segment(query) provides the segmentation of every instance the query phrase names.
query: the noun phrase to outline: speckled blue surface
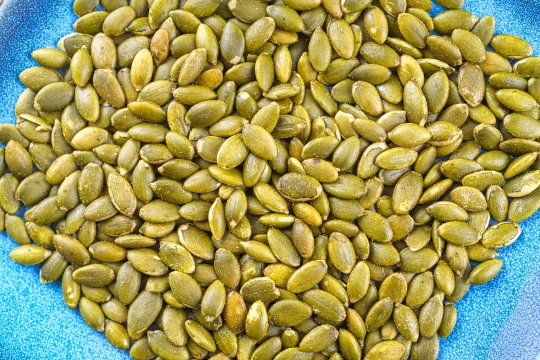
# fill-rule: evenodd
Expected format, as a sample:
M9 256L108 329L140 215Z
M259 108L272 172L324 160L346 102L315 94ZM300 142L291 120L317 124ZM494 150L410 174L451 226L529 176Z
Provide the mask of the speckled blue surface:
M71 311L64 305L60 282L41 286L39 279L39 266L26 267L14 264L8 256L10 252L17 244L4 233L0 233L0 330L0 359L5 360L69 360L113 360L130 359L129 354L110 345L103 334L93 330L86 325L77 310ZM56 47L57 41L63 36L73 31L71 25L76 18L71 9L71 0L6 0L0 8L0 123L15 123L14 106L18 96L25 88L18 82L18 72L35 65L29 53L40 47Z
M441 342L440 359L449 360L511 359L522 360L540 359L540 214L522 223L523 233L520 239L510 247L499 252L505 264L499 276L487 285L473 287L461 302L457 304L459 319L454 334ZM37 359L129 359L128 353L111 347L102 334L88 328L77 311L69 311L63 303L60 283L40 285L38 267L26 267L14 264L7 255L17 245L4 233L0 233L0 359L18 360ZM0 123L15 123L13 108L19 93L24 89L17 79L18 72L35 64L29 55L32 50L41 47L54 47L60 37L71 32L71 24L75 20L69 0L6 0L0 7ZM540 16L540 0L493 0L489 1L469 0L465 8L479 16L496 15L498 33L520 33L540 54L540 28L537 23ZM437 13L441 8L435 7L432 12Z

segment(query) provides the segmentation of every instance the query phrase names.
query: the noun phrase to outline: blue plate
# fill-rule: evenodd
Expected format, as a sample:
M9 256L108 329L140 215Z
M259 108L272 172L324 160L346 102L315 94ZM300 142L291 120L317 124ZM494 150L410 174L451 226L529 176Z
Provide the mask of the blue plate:
M520 239L510 247L500 251L500 258L504 260L503 269L495 280L483 286L473 286L466 296L457 304L458 322L452 336L441 341L440 359L449 360L510 359L531 360L540 358L540 214L522 222L523 232ZM64 304L59 282L47 285L39 284L39 266L27 267L13 263L7 254L17 245L4 233L0 233L0 359L20 360L33 359L105 359L112 360L129 359L128 352L119 350L110 345L102 334L89 328L83 321L78 310L70 311ZM41 47L55 47L59 38L73 31L71 25L76 18L71 9L71 0L6 0L0 1L0 117L0 123L15 123L14 106L18 96L25 88L18 82L18 74L23 70L36 64L30 56L31 51ZM464 8L479 16L494 15L497 20L497 32L519 34L531 43L536 50L540 50L540 28L536 22L540 17L540 0L474 0L469 0ZM442 8L435 6L432 15L440 12Z

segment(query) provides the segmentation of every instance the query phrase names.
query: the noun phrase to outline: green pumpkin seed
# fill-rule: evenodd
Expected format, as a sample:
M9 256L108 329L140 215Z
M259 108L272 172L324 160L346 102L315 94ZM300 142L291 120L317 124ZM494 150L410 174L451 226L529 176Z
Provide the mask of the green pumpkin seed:
M77 265L86 265L90 260L90 254L86 248L78 241L70 237L63 235L57 234L53 236L53 242L56 249L61 254L70 262Z
M136 339L141 338L148 328L157 317L162 307L162 298L160 294L156 294L145 290L140 293L131 304L128 311L127 320L127 328L130 338Z
M521 233L521 228L518 224L514 223L507 222L503 222L487 229L482 236L482 245L483 245L489 248L498 248L507 246L513 243L518 238Z
M53 282L62 276L63 272L68 267L68 263L61 254L57 251L56 251L45 261L40 270L40 281L43 285L52 282Z
M421 273L414 277L409 285L409 289L406 298L406 305L412 308L416 308L424 304L428 300L432 293L434 285L433 275L430 271L426 271Z
M442 321L443 315L444 310L442 302L439 298L434 297L428 300L421 310L418 318L419 322L420 334L424 337L431 337L435 335Z
M105 332L105 320L103 312L98 304L84 297L82 297L79 302L79 308L84 321L91 327L96 330L101 332Z
M491 45L496 52L503 56L507 57L511 59L522 59L532 55L532 49L530 45L524 40L518 36L505 34L501 34L493 37L491 41Z
M46 260L51 255L50 251L38 246L30 244L26 244L18 247L11 251L10 258L14 261L20 264L27 265L33 265L38 264Z
M303 293L301 297L303 301L309 305L314 313L324 319L331 321L342 321L346 318L346 313L344 308L337 298L325 291L315 289L311 289Z
M483 284L493 279L499 272L503 264L502 260L494 259L483 262L473 269L467 281L473 284Z
M418 153L411 149L407 148L396 147L396 148L389 149L384 151L379 155L377 157L375 161L376 165L384 169L393 170L399 170L407 167L413 164L416 160L418 156Z
M107 183L109 191L109 195L113 204L119 211L127 216L131 215L135 211L136 203L136 197L131 186L128 181L117 173L111 173L107 179Z
M353 97L362 110L371 115L376 116L381 115L383 111L381 98L376 88L372 85L364 81L359 81L353 84Z
M377 43L382 44L385 42L388 35L388 23L385 16L383 10L378 7L368 7L364 12L364 23L367 31L372 39L376 41Z
M77 269L73 272L73 279L80 284L93 287L99 287L107 285L112 282L116 274L114 272L111 268L105 265L101 264L91 264L84 266Z
M337 329L330 325L326 324L317 327L310 331L302 340L299 345L300 350L306 352L312 352L321 351L325 349L337 340L339 333Z
M538 104L534 98L530 95L521 90L515 89L501 89L496 92L497 99L505 106L515 111L529 111L538 108Z
M412 45L418 48L424 48L426 45L426 40L428 36L428 30L424 24L419 18L412 14L406 13L402 13L397 16L397 21L399 29L405 40Z
M451 41L439 36L435 35L429 35L426 40L426 44L429 49L433 54L436 59L453 67L457 66L462 64L462 56L460 51L458 47ZM439 64L437 71L438 70L445 65ZM426 67L429 64L425 64Z
M210 321L214 319L221 314L225 305L226 296L225 287L221 281L216 280L208 287L202 298L201 303L201 311L204 317Z
M268 315L263 303L261 300L257 300L251 307L248 312L246 323L246 334L251 338L258 341L262 339L266 334L268 330Z
M57 71L43 67L32 67L21 72L19 76L19 80L27 87L33 91L38 92L47 85L61 81L63 80L60 75Z
M438 256L436 252L432 250L427 248L423 248L413 253L410 249L406 248L400 252L401 261L398 265L402 270L410 272L419 273L426 271L430 268L435 265L438 260Z
M121 86L118 81L116 77L110 72L106 70L99 69L94 72L93 79L93 84L98 94L104 99L112 106L116 108L122 108L125 103L125 95L122 90Z
M366 325L366 330L370 332L376 330L382 326L388 319L392 314L393 308L393 304L391 298L384 298L373 305L367 314L365 319Z
M400 304L396 306L393 315L393 319L396 326L400 334L401 334L410 341L416 342L419 337L419 327L418 320L414 312L408 307Z
M490 185L487 190L486 195L488 207L490 213L497 221L501 222L505 221L507 216L508 210L508 198L504 190L500 186L494 185Z
M405 347L400 343L396 341L383 341L373 346L366 355L365 358L369 360L374 359L378 359L383 357L389 359L401 359L405 352Z

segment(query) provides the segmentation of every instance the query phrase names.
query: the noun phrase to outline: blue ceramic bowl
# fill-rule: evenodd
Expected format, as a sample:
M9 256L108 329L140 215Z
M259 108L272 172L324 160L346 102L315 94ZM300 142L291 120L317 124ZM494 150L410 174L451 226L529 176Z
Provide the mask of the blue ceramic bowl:
M512 359L527 360L540 359L540 213L522 223L523 233L520 239L510 247L500 251L500 257L504 262L503 268L496 279L484 286L473 286L466 296L457 304L458 324L450 337L441 341L440 359L449 360ZM4 233L0 234L0 359L20 360L33 359L107 359L112 360L129 359L128 352L119 350L110 345L102 334L87 327L77 310L71 311L64 305L59 282L47 285L39 284L39 266L27 267L13 263L8 255L17 244ZM71 32L76 16L72 13L70 0L4 0L0 1L0 123L15 123L14 106L18 96L25 88L18 82L18 74L23 70L36 64L30 56L31 51L43 47L55 47L61 37ZM468 0L465 8L478 16L493 15L497 18L497 32L519 34L531 43L537 54L540 49L540 28L536 22L540 17L540 0ZM442 8L435 6L432 15L440 12Z

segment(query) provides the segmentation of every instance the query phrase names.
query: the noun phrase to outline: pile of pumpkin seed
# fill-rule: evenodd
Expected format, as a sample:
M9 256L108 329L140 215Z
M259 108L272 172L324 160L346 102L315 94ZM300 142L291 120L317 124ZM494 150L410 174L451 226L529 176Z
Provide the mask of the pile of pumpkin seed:
M466 294L471 284L483 284L494 278L503 266L496 249L512 244L522 232L518 223L540 209L540 79L540 58L531 57L533 48L517 35L495 35L495 19L489 15L480 19L462 8L461 0L436 0L449 9L431 18L431 0L144 0L101 0L103 10L95 12L99 0L74 0L75 32L59 40L58 49L42 48L31 53L39 65L23 71L19 79L27 87L16 103L17 125L0 124L0 197L0 225L19 245L9 256L24 265L41 264L40 281L47 284L61 278L65 303L70 310L78 307L85 322L136 359L333 359L437 359L440 338L449 336L458 320L454 304ZM24 220L15 213L27 205Z

